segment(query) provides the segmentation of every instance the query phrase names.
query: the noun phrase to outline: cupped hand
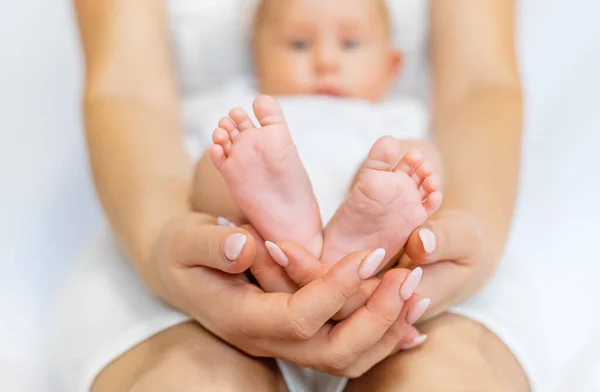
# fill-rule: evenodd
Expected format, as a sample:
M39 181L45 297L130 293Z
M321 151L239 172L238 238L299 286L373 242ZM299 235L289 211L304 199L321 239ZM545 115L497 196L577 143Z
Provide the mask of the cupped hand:
M250 225L241 225L252 235L256 242L257 257L250 269L254 277L265 292L281 292L294 293L312 282L325 276L332 267L321 263L313 254L299 244L292 242L265 243L255 230ZM421 318L429 306L430 300L422 297L415 292L420 283L422 271L419 267L412 271L405 269L398 269L392 273L401 274L402 284L398 294L405 303L402 311L404 316L399 322L404 323L403 327L406 332L399 345L403 349L407 350L416 347L425 341L426 337L421 335L413 325ZM341 321L349 317L366 304L379 286L381 281L375 274L380 272L382 265L373 271L369 271L371 278L362 276L363 280L357 292L349 298L331 320Z
M333 374L350 377L359 376L403 346L403 338L408 335L413 341L415 332L407 328L408 308L399 292L406 279L405 271L397 269L386 272L366 303L341 322L331 324L332 317L339 312L347 301L359 292L364 282L376 272L384 256L381 251L361 251L350 254L323 275L307 284L294 293L268 293L247 281L242 273L252 265L260 251L252 235L242 228L216 226L216 219L200 214L190 214L175 221L164 230L155 247L157 265L165 300L189 314L207 329L227 342L252 356L281 358L297 364ZM293 263L296 257L293 251L287 256Z

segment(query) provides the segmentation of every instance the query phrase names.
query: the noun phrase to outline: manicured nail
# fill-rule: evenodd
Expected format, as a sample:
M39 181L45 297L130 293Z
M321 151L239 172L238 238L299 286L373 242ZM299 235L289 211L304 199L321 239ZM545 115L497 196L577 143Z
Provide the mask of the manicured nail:
M373 276L381 264L386 254L385 250L380 248L371 253L361 264L359 268L358 273L359 277L364 280L369 278Z
M425 313L429 306L432 301L428 298L424 298L417 302L412 309L410 309L406 317L406 322L411 325L417 322Z
M419 266L412 271L410 273L401 287L400 291L400 295L401 299L405 301L412 297L418 286L421 280L423 273L422 269Z
M282 250L281 249L281 248L274 243L266 240L265 245L267 249L267 250L273 259L278 264L283 267L285 267L289 264L289 260Z
M410 342L400 346L400 350L405 351L413 349L419 346L424 343L427 339L427 335L421 335L415 338Z
M236 261L240 256L247 241L247 237L240 233L231 235L225 242L224 245L224 253L226 258L231 261Z
M226 227L236 227L238 226L225 218L221 217L218 217L217 219L217 223L219 226Z
M430 230L425 228L418 229L418 234L422 242L424 250L427 254L434 254L436 247L436 238L434 233Z

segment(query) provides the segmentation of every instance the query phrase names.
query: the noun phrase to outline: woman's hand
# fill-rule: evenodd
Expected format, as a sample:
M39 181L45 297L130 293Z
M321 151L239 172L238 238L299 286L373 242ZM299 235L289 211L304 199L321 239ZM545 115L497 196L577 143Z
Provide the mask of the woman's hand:
M482 232L476 219L466 212L458 210L447 210L440 213L411 234L405 248L405 253L401 259L400 265L409 268L419 267L423 268L423 278L419 291L424 296L431 298L432 302L424 319L428 319L469 298L476 287L480 287L482 278L478 276L476 266L482 256L483 242Z
M405 271L398 269L387 272L366 303L345 320L334 325L328 322L377 270L383 258L382 252L359 251L347 256L325 274L294 293L268 293L249 283L240 273L252 265L257 254L257 247L252 235L240 228L217 226L214 218L199 214L190 214L171 223L161 235L155 248L160 278L167 301L185 311L211 332L248 354L258 357L275 357L333 374L356 378L399 349L405 336L410 333L405 322L407 314L400 292L407 275ZM296 262L292 251L288 256L291 262Z
M301 288L326 275L333 266L323 264L311 253L299 244L292 242L267 243L265 247L262 239L251 226L242 226L251 232L257 242L257 252L258 256L250 269L254 277L264 290L268 292L282 292L295 293ZM412 271L403 269L396 272L404 275L404 280L400 289L399 295L405 302L402 312L406 317L401 317L404 323L405 335L399 344L400 350L407 350L416 347L425 341L426 336L422 336L413 325L423 316L431 300L422 297L415 292L420 283L422 271L419 267ZM337 313L333 316L332 320L340 321L349 317L366 304L378 287L381 281L377 276L363 280L361 284L359 290L346 301ZM374 273L381 271L380 266ZM383 276L384 272L378 275Z
M467 299L473 290L471 285L480 285L475 266L482 254L482 233L475 219L466 212L448 210L440 213L411 234L405 247L405 251L399 263L400 267L412 269L414 275L422 271L422 280L419 286L419 294L415 294L406 306L412 306L408 320L412 322L427 320L445 311L450 307ZM281 291L288 290L292 292L320 277L328 271L329 267L314 261L307 252L302 252L295 243L279 243L285 254L295 254L294 261L287 264L283 273L281 267L271 259L261 258L250 268L259 282L268 291ZM342 320L364 304L377 287L378 281L376 277L363 282L359 291L347 301L333 319Z

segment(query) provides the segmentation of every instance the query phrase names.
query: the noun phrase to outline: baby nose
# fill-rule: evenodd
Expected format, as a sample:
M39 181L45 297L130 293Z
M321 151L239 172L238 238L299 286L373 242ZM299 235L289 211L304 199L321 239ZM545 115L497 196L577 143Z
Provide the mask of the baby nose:
M320 45L316 58L316 67L318 72L324 73L328 73L337 71L339 67L339 50L333 45Z

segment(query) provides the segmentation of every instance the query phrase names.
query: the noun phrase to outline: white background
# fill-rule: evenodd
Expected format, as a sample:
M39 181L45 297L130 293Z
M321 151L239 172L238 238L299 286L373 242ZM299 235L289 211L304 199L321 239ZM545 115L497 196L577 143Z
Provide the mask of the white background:
M81 128L79 101L82 73L81 59L69 1L25 0L0 0L0 256L0 391L50 391L42 373L42 348L53 294L68 264L72 261L100 217L89 181Z
M41 0L0 0L0 320L0 391L52 391L44 367L44 337L53 294L65 271L101 219L89 180L81 129L79 103L82 69L70 2ZM600 24L597 19L600 14L600 2L592 0L523 0L521 5L520 54L527 97L527 140L538 143L526 147L531 154L539 149L552 148L550 159L542 165L533 161L528 164L527 178L536 176L535 168L552 165L551 157L563 154L557 143L539 135L550 129L565 127L581 130L576 137L586 137L592 132L600 134L598 95L600 88ZM573 370L559 368L543 376L557 378L553 385L564 391L600 391L599 373L590 370L598 359L597 340L579 345L589 351L584 357L572 357ZM579 338L581 313L570 314L572 308L560 308L560 314L571 319L573 328L548 339L562 342ZM556 167L552 175L561 175L566 187L573 187L575 192L586 195L586 183L566 166ZM598 158L567 161L585 164L589 183L600 182ZM598 307L594 298L581 291L579 304L590 303L582 312L593 313ZM586 242L589 257L598 259L597 238L598 230L594 228L596 241ZM598 217L597 199L587 208L593 216ZM568 132L552 132L549 137L568 137ZM538 216L524 214L532 219L543 218L546 209ZM582 285L573 280L570 291ZM528 226L524 223L517 228L521 233ZM590 155L598 149L597 145L587 150ZM587 331L592 323L580 326ZM577 379L577 388L568 381ZM566 267L572 260L564 259ZM555 343L548 343L548 351ZM561 244L559 239L552 245Z

